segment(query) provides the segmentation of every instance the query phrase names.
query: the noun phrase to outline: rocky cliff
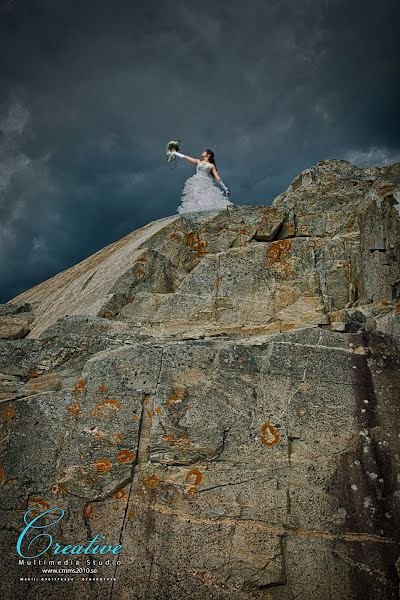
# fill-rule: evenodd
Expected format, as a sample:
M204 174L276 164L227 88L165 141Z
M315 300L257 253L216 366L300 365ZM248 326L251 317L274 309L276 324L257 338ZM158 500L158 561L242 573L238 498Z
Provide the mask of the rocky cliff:
M236 206L223 211L178 215L155 221L0 306L0 390L3 457L0 470L2 517L2 597L27 599L232 600L350 599L391 600L399 597L400 517L400 344L400 163L380 168L360 169L343 160L328 160L302 172L270 206ZM60 544L78 544L100 532L115 544L123 545L119 565L102 566L98 571L105 581L48 582L19 580L28 574L29 567L15 567L18 557L14 549L27 508L34 517L52 506L65 509L63 520L51 527Z

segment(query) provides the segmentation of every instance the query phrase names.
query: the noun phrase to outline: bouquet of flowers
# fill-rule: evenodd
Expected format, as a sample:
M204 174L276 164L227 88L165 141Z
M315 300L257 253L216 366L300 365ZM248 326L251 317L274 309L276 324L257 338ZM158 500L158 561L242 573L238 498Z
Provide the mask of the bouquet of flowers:
M172 150L179 151L180 149L180 142L183 140L179 140L177 141L173 140L169 141L166 147L166 157L167 163L171 165L171 167L175 167L177 166L177 162L175 154Z

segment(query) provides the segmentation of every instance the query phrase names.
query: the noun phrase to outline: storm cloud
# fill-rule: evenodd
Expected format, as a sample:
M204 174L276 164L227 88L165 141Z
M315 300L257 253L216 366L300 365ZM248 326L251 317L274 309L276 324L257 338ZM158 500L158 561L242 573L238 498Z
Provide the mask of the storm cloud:
M344 158L360 166L379 166L400 161L399 104L400 5L397 0L372 1L318 0L181 1L140 3L124 0L106 1L0 0L0 302L5 302L26 289L63 270L150 221L176 213L184 180L194 172L194 166L182 160L175 171L165 164L165 144L170 139L182 138L182 152L197 157L207 146L214 150L219 173L231 190L235 204L269 204L301 170L329 158Z

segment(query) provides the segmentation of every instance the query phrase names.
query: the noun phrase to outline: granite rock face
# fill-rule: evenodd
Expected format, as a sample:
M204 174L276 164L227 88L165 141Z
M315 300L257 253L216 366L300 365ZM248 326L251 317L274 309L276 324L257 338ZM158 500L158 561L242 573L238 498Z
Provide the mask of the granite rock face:
M382 168L360 169L346 161L330 159L302 172L270 206L235 206L222 211L178 215L150 223L67 270L25 292L0 307L0 402L3 450L0 470L2 521L2 597L34 599L211 600L291 600L298 597L319 600L391 600L399 597L400 517L400 163ZM104 581L46 582L19 581L31 570L36 577L40 567L15 567L19 555L13 552L27 508L33 517L54 506L66 510L62 521L51 526L56 541L76 545L100 532L112 543L123 545L120 563L99 568Z

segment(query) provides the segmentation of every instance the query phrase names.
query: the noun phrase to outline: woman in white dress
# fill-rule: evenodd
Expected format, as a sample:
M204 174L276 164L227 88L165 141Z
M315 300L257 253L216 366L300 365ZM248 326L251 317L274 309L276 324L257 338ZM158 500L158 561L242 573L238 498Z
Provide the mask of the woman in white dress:
M211 210L222 210L229 206L234 206L232 202L228 199L232 194L222 181L216 167L214 151L207 149L201 155L201 159L194 158L175 151L176 156L178 156L196 164L196 173L185 181L181 198L181 203L177 211L178 213L195 212ZM223 189L226 195L214 184L215 180Z

